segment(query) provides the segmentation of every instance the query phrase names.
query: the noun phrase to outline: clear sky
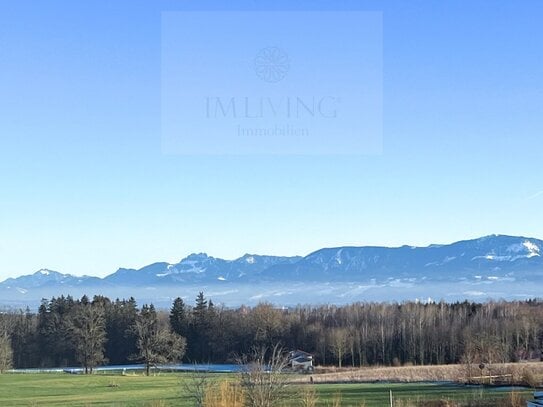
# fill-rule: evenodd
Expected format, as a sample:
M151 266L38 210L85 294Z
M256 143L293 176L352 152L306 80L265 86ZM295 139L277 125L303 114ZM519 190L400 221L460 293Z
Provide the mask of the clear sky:
M383 154L342 156L264 155L225 156L165 154L161 147L161 13L186 9L227 10L221 3L169 1L52 1L0 0L0 279L48 268L67 273L105 276L120 267L140 267L155 261L178 261L192 252L205 252L216 257L235 258L245 253L303 255L322 247L346 245L421 245L450 242L494 233L543 237L543 40L543 1L483 1L291 2L229 2L233 10L371 10L383 12ZM201 29L213 33L213 25Z

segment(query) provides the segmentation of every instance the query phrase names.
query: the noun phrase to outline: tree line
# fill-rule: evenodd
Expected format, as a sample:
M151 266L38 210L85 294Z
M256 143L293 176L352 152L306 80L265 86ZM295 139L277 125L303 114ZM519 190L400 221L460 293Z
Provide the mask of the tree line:
M256 348L281 346L285 349L301 349L313 354L318 364L345 366L468 363L495 363L540 358L543 345L543 302L534 300L527 301L474 303L470 302L444 303L358 303L342 306L327 305L281 308L265 303L252 307L229 308L217 305L200 293L191 306L180 298L174 300L170 310L156 310L153 305L138 306L134 298L112 300L103 296L75 299L69 296L43 300L37 313L26 311L0 313L0 371L12 366L16 368L82 366L88 371L101 364L145 363L148 372L152 365L170 362L183 361L189 363L230 362Z

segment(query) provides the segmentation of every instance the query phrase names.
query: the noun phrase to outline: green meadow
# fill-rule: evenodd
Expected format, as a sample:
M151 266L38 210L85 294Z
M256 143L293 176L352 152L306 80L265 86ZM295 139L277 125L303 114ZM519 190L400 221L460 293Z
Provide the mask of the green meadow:
M140 375L75 375L43 373L39 374L8 374L0 375L0 406L147 406L151 407L180 406L192 407L193 403L184 390L183 382L191 378L186 374L164 374L148 377ZM315 385L319 397L318 406L332 406L334 400L341 399L340 406L352 406L381 407L389 405L389 391L392 390L396 405L405 405L406 400L416 405L423 400L458 400L471 401L480 400L485 402L505 398L509 392L495 389L487 389L439 384L420 383L416 384L399 384L373 383L371 384L321 384ZM301 386L292 385L293 394L286 406L296 406L301 404L297 395L301 393ZM530 396L530 391L524 389L520 394L526 397ZM215 375L220 378L226 376Z

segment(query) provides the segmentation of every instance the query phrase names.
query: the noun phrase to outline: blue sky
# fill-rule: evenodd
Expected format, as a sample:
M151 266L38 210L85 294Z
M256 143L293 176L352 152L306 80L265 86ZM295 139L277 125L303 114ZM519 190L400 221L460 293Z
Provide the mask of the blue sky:
M0 278L31 273L43 267L75 274L107 275L120 267L140 267L154 261L177 261L194 251L232 259L248 253L302 255L321 247L345 245L424 245L498 233L542 237L543 173L543 28L540 23L543 5L540 1L452 2L406 1L376 2L239 2L228 7L233 10L382 10L383 20L383 154L340 156L185 155L165 154L161 148L161 13L179 10L227 10L226 6L209 2L147 1L92 2L0 0Z

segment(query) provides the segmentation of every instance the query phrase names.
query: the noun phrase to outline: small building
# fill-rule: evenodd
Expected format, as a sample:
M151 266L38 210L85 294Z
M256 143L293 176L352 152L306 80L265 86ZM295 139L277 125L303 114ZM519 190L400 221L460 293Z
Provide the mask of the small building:
M289 355L289 364L293 370L297 370L301 371L310 372L314 370L313 363L313 355L306 352L299 350L291 351Z
M543 405L543 391L536 391L534 394L534 400L530 401L527 402L527 407L542 407Z

